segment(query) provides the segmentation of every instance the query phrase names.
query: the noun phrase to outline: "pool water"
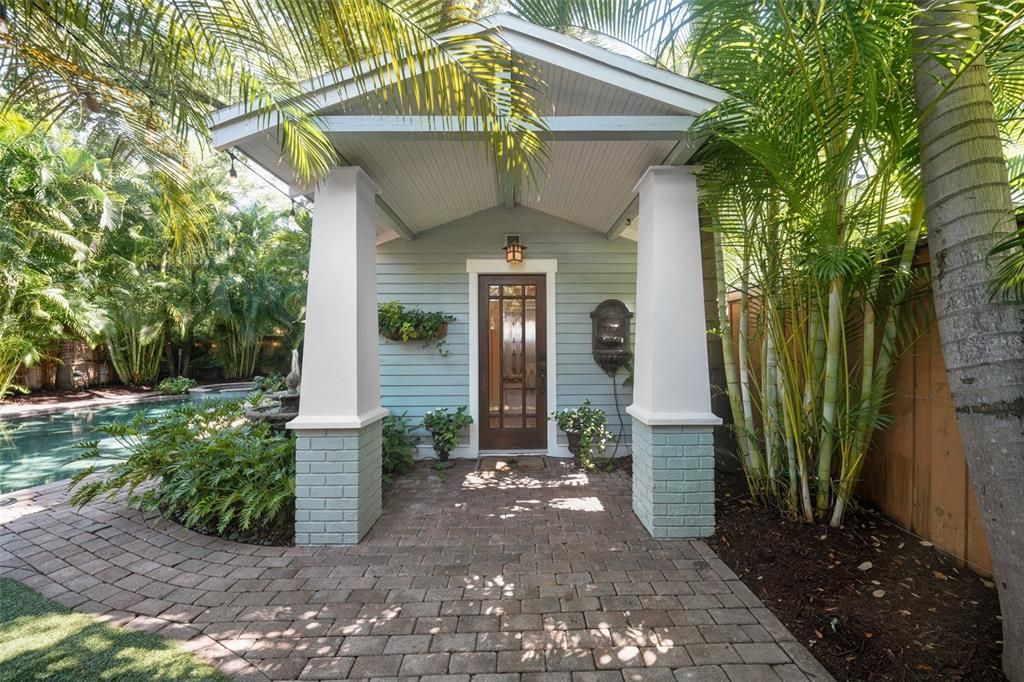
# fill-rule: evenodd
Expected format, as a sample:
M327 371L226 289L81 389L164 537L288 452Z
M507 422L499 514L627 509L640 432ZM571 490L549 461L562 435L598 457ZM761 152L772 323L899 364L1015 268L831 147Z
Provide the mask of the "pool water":
M89 466L92 462L78 459L81 450L75 446L83 440L99 440L101 451L112 454L122 453L124 449L117 441L100 432L100 428L116 421L127 422L140 413L150 416L165 414L186 397L161 401L114 405L69 410L63 412L11 418L0 418L0 494L71 478L76 472ZM205 398L227 399L244 397L248 391L235 389L206 392Z

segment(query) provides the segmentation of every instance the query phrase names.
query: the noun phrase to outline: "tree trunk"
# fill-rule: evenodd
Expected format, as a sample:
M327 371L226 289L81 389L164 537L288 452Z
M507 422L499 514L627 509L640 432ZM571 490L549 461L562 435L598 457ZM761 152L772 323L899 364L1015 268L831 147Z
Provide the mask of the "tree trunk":
M932 54L962 55L976 47L977 5L959 0L917 0L922 12L915 19L915 83L917 106L922 115L919 125L926 225L929 232L933 274L933 293L947 375L971 476L986 529L1003 617L1003 666L1008 678L1017 682L1024 680L1024 516L1019 507L1024 484L1024 318L1020 305L989 296L989 284L995 265L986 261L991 248L1015 228L1007 171L995 118L985 61L977 58L956 79ZM962 26L954 31L949 26L955 20Z
M180 361L181 367L179 368L181 376L187 377L191 376L191 357L194 340L194 334L193 325L187 325L185 333L183 335L182 356Z

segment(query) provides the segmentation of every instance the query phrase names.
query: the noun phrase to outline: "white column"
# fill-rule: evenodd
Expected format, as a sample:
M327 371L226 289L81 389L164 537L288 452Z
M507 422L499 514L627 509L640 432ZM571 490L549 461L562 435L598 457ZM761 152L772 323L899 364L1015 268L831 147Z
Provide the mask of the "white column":
M334 169L317 187L314 206L299 416L286 425L296 433L295 542L299 545L354 545L369 532L381 512L382 418L388 414L380 405L376 277L375 196L380 190L358 166Z
M649 168L636 186L640 197L633 404L627 410L633 418L633 510L651 534L659 538L705 537L714 533L714 426L722 421L711 412L709 369L707 353L705 309L696 182L692 169L684 167L658 166Z
M653 166L644 173L637 185L640 206L639 217L635 345L635 370L633 403L628 409L630 414L648 425L704 425L721 423L711 411L701 253L696 183L692 168L677 166Z
M303 347L301 392L299 416L287 425L292 430L360 428L387 415L380 403L377 313L375 199L380 190L360 167L341 167L333 170L316 188L309 267L305 335Z

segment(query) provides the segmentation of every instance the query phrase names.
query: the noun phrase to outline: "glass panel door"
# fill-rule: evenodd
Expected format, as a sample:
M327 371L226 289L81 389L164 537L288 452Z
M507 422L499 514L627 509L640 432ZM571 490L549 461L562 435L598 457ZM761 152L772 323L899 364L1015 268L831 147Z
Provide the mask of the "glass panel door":
M544 278L540 276L482 276L480 280L481 316L482 327L480 338L481 405L485 407L481 428L481 449L541 449L546 447L545 390L546 372L544 301Z

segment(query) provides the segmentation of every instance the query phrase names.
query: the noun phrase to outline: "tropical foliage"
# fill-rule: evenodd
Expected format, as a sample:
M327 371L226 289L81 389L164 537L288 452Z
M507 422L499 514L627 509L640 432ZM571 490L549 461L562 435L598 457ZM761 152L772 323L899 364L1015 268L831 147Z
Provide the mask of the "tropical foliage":
M209 401L202 403L187 402L158 417L137 416L131 423L116 423L103 428L104 434L115 439L129 454L125 457L110 455L101 448L99 441L83 442L81 458L94 464L80 471L72 481L72 504L83 505L102 497L126 493L129 502L145 510L153 510L181 522L185 527L225 535L234 533L258 541L291 542L295 486L294 439L273 433L267 423L244 419L245 401ZM111 463L97 478L89 478Z
M186 377L179 376L175 377L167 377L158 384L157 389L160 393L167 395L182 395L187 393L189 389L196 385L196 380Z
M139 155L173 182L182 179L182 159L195 137L206 138L209 111L230 103L242 112L259 110L276 128L282 147L301 181L309 181L324 173L337 154L312 117L320 93L341 87L363 92L393 85L400 77L411 76L403 87L390 87L388 97L366 102L375 111L383 104L394 113L436 113L453 117L456 128L480 127L502 167L513 173L522 173L541 148L542 122L535 112L536 77L532 67L513 54L499 36L440 32L474 16L478 2L341 0L324 4L269 0L237 0L182 3L166 0L126 3L92 0L51 3L17 0L3 4L0 38L4 67L0 72L0 96L5 103L33 102L51 118L73 116L91 120L91 134L119 140L119 155ZM312 94L303 94L301 86L307 80L317 86Z
M7 113L0 127L0 286L0 398L9 392L18 367L41 362L61 340L80 339L105 347L120 382L137 385L153 384L160 373L192 375L192 351L200 337L213 345L215 359L229 378L253 375L261 347L270 335L289 348L301 342L310 219L301 207L294 220L261 204L231 200L224 169L215 164L198 167L187 186L171 189L144 166L117 165L80 140L76 132L52 127L45 132L14 112ZM204 236L193 250L177 249L183 205L202 205L188 222Z

